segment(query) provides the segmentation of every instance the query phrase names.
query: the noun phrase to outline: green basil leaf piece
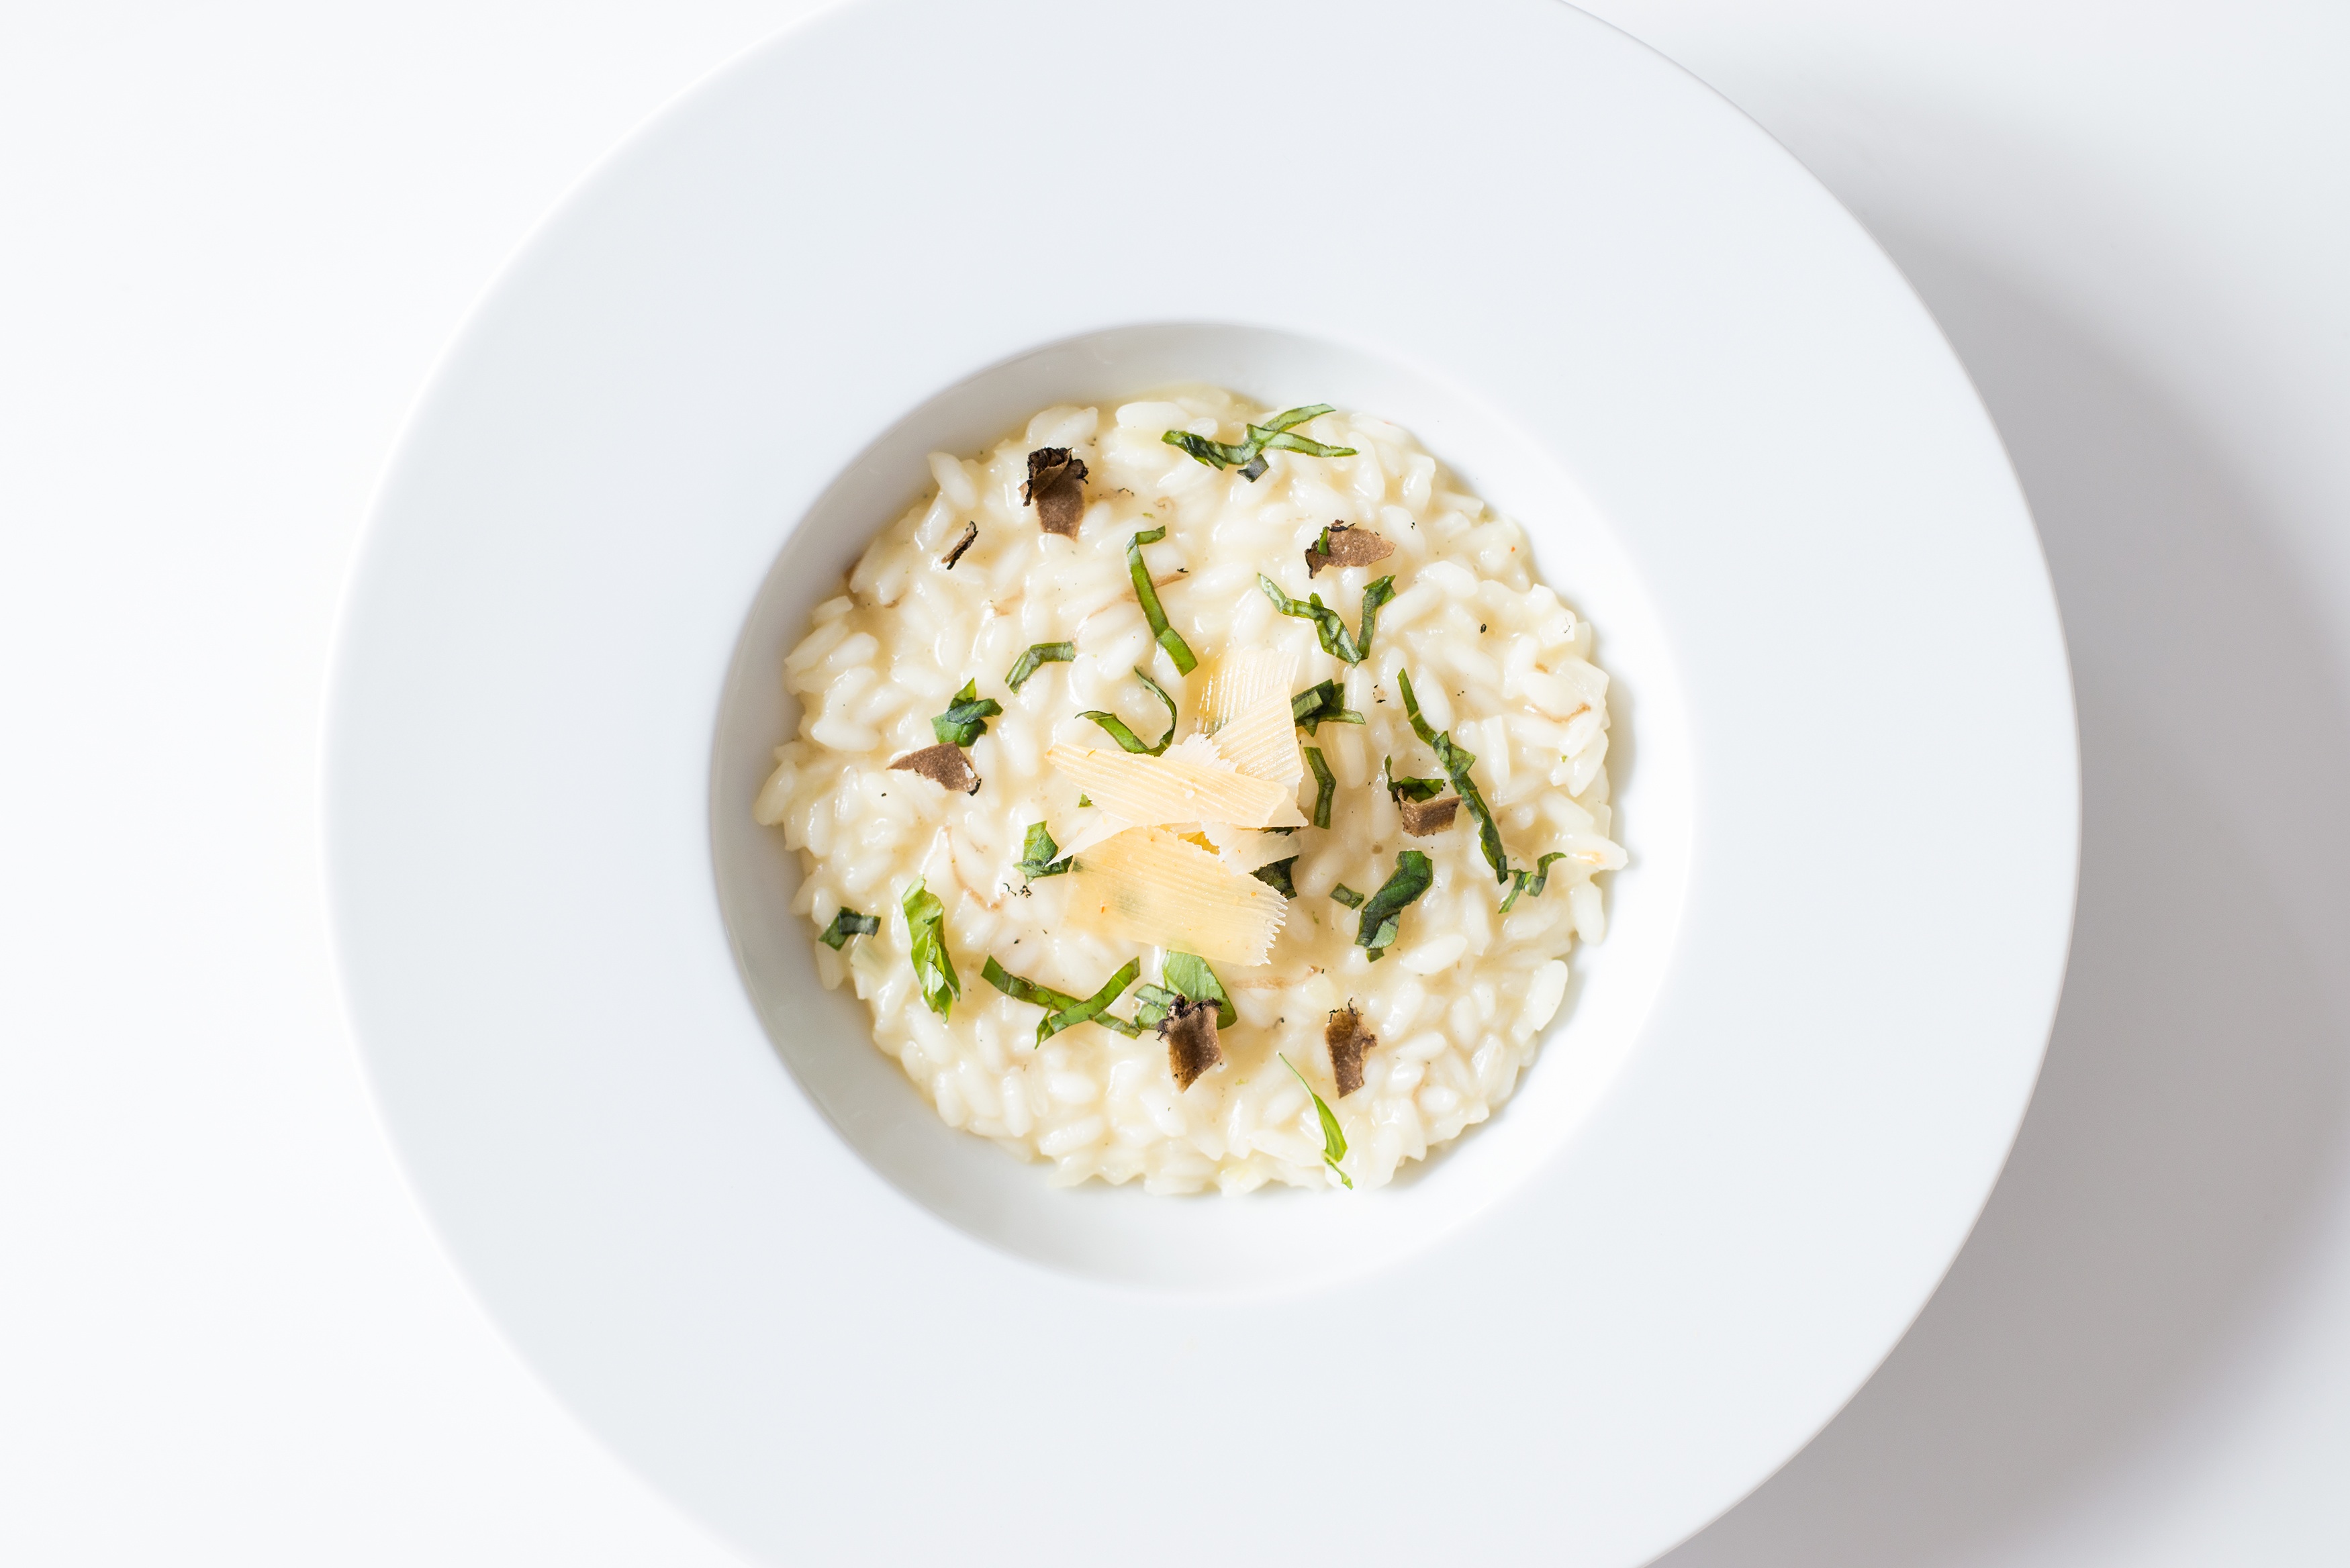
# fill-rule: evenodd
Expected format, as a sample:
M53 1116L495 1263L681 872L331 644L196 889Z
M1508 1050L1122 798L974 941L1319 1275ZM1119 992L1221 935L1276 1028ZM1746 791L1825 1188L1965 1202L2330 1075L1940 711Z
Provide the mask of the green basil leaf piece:
M1294 869L1298 857L1292 857L1260 867L1251 873L1253 877L1273 888L1286 898L1295 899L1297 896L1294 881Z
M1139 961L1129 961L1093 996L1081 999L1009 973L991 956L983 966L983 977L1005 995L1046 1009L1046 1016L1039 1022L1035 1041L1039 1045L1056 1033L1082 1023L1095 1023L1133 1038L1139 1032L1135 1025L1107 1014L1107 1011L1139 974Z
M1363 724L1366 719L1362 713L1345 708L1342 690L1336 679L1328 679L1293 696L1293 720L1311 735L1315 734L1321 722L1330 722Z
M1189 674L1196 668L1197 661L1188 646L1169 623L1142 556L1141 545L1163 541L1167 529L1163 525L1132 536L1127 553L1130 579L1153 636L1180 673Z
M1359 909L1365 901L1365 896L1343 883L1335 886L1330 896L1335 900L1350 909Z
M1066 874L1073 862L1067 858L1055 859L1057 846L1045 823L1040 821L1030 826L1026 831L1022 857L1014 866L1029 879Z
M1051 1014L1040 1022L1037 1038L1039 1045L1053 1034L1083 1023L1093 1022L1131 1037L1139 1033L1136 1026L1108 1014L1107 1010L1139 976L1139 961L1131 960L1122 966L1103 987L1091 996Z
M879 929L879 919L876 917L858 912L844 907L837 911L831 922L819 936L819 940L837 951L841 950L849 937L874 934Z
M1156 751L1134 733L1122 719L1102 711L1084 711L1077 716L1094 722L1100 727L1128 753L1158 754Z
M1433 882L1432 866L1425 853L1409 849L1399 852L1396 872L1362 904L1356 944L1367 950L1373 962L1398 939L1400 913L1426 891Z
M1005 677L1006 685L1014 692L1044 664L1049 662L1072 662L1076 653L1072 641L1034 644L1022 653Z
M1357 455L1357 449L1328 445L1292 433L1270 431L1263 427L1253 425L1247 427L1250 440L1256 444L1260 452L1270 450L1284 450L1318 457L1328 458Z
M974 680L968 682L954 697L947 711L931 721L934 734L940 743L969 747L986 731L985 720L1002 713L1002 707L995 700L977 698Z
M1395 578L1390 575L1367 585L1365 590L1359 619L1359 628L1356 640L1360 659L1367 659L1372 652L1378 609L1396 596Z
M1391 798L1399 801L1408 798L1417 802L1426 802L1443 793L1447 781L1440 779L1408 777L1398 779L1392 774L1391 757L1383 759L1383 774L1387 779L1387 787Z
M1159 701L1166 711L1168 727L1160 741L1150 750L1150 754L1163 754L1173 741L1178 717L1178 706L1175 701L1155 680L1141 669L1136 668L1131 671Z
M1365 588L1360 637L1349 633L1337 611L1324 604L1318 593L1312 593L1305 602L1292 598L1268 576L1259 574L1259 586L1281 614L1314 622L1322 650L1347 664L1358 664L1368 655L1378 607L1395 596L1393 576L1381 578Z
M961 984L945 941L943 928L943 906L936 896L928 892L923 882L918 879L904 895L901 907L910 929L911 961L926 1004L941 1017L950 1017L952 1002L961 997Z
M1533 871L1521 867L1513 871L1513 887L1500 906L1501 912L1506 914L1523 893L1530 893L1539 898L1545 890L1548 867L1555 860L1565 857L1566 851L1555 851L1542 855Z
M1078 715L1101 726L1128 753L1162 755L1174 740L1178 710L1174 700L1143 670L1136 669L1133 672L1159 701L1167 711L1168 726L1160 740L1154 744L1142 741L1118 716L1097 711L1087 711Z
M1422 716L1408 671L1399 670L1398 676L1407 712L1416 735L1434 750L1454 789L1478 825L1480 843L1485 859L1494 871L1497 884L1509 881L1510 871L1500 829L1470 772L1476 756L1452 742L1448 733L1435 730Z
M1162 433L1162 442L1178 447L1201 463L1219 469L1234 466L1253 483L1269 469L1261 453L1267 450L1284 450L1326 458L1356 455L1356 449L1330 446L1290 432L1292 427L1333 410L1331 405L1318 404L1285 410L1263 425L1250 424L1245 427L1247 439L1240 443L1223 443L1183 431L1171 429Z
M1268 576L1259 574L1259 586L1281 614L1314 622L1322 650L1349 665L1359 662L1360 655L1340 616L1323 603L1318 593L1312 594L1307 601L1294 600Z
M1179 992L1158 985L1145 984L1137 989L1135 1023L1143 1028L1156 1028L1166 1019L1178 1001L1182 1000Z
M1351 1179L1340 1168L1339 1162L1346 1157L1347 1147L1342 1127L1329 1106L1285 1054L1279 1057L1307 1091L1316 1110L1325 1142L1324 1158L1326 1166L1350 1191L1354 1185Z
M1218 469L1244 466L1253 461L1256 455L1253 448L1243 445L1225 444L1185 431L1170 429L1163 433L1161 441L1183 451L1203 464Z
M1333 405L1317 404L1293 408L1274 416L1263 428L1275 432L1287 431L1295 426L1335 410Z
M1336 785L1336 778L1319 749L1308 746L1301 749L1317 782L1317 794L1312 816L1312 825L1318 828L1328 829L1331 818L1331 806Z
M1164 976L1169 986L1197 1003L1215 1002L1218 1010L1217 1024L1220 1029L1232 1028L1237 1020L1236 1011L1228 994L1206 961L1196 955L1181 952L1169 952L1164 966Z
M983 964L983 978L1001 992L1015 1000L1055 1011L1080 1005L1080 999L1010 973L991 955Z

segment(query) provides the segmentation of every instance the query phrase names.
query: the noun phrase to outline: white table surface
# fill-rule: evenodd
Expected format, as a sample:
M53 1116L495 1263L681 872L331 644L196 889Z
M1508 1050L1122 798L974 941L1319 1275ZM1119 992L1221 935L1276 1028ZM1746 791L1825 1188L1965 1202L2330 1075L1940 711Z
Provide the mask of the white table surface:
M326 654L362 513L407 404L491 272L603 150L703 72L810 7L804 0L139 6L112 2L0 11L0 1560L35 1563L737 1563L742 1560L625 1471L523 1370L435 1247L369 1108L322 929L316 774ZM2350 1550L2350 9L2340 5L1607 0L1591 7L1682 61L1778 134L1875 232L1941 319L2006 438L2045 535L2073 647L2085 732L2087 847L2074 969L2041 1092L1984 1222L1913 1332L1848 1410L1783 1474L1679 1552L1671 1568L2344 1563ZM1981 787L2000 788L2000 737L1984 735Z

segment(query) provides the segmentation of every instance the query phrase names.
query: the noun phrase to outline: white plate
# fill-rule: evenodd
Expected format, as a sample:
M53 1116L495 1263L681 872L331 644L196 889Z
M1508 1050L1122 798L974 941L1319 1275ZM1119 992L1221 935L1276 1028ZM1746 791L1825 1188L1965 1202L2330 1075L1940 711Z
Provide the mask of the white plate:
M2064 967L2077 829L2072 712L2059 628L2030 521L1972 391L1915 298L1851 220L1763 134L1675 67L1583 14L1531 0L1209 0L1183 8L882 0L827 16L749 55L637 137L566 205L494 290L433 383L391 468L351 595L336 678L327 780L331 887L348 1000L392 1134L448 1242L523 1354L608 1442L722 1532L779 1560L959 1561L1640 1563L1699 1527L1777 1467L1850 1396L1921 1306L1986 1197L2030 1093ZM1378 1193L1189 1201L1044 1188L1042 1175L944 1127L866 1043L853 1007L814 988L783 856L746 807L785 711L773 675L793 621L922 480L921 452L979 443L1045 400L1133 391L1180 376L1397 416L1531 533L1546 577L1593 618L1619 685L1621 827L1636 860L1612 891L1613 928L1512 1106L1414 1179Z

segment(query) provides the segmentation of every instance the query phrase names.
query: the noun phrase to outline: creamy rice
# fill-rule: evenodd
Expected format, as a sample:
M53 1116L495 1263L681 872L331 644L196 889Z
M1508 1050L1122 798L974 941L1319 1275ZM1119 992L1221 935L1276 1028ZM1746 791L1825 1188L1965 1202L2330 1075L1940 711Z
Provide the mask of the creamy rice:
M1593 631L1534 578L1523 534L1466 494L1403 429L1363 414L1324 413L1296 432L1357 455L1328 458L1272 451L1261 480L1206 465L1161 439L1172 428L1230 441L1265 412L1220 391L1191 390L1115 408L1052 407L977 461L931 454L932 493L880 533L784 664L804 714L754 808L801 855L806 876L794 906L821 929L844 908L879 918L879 929L814 950L826 986L849 981L872 1012L876 1045L898 1062L946 1122L1052 1166L1055 1184L1141 1179L1149 1192L1249 1191L1267 1182L1373 1188L1491 1114L1510 1094L1567 992L1569 948L1604 934L1600 873L1623 865L1608 808L1607 677L1590 662ZM1227 648L1294 650L1299 690L1335 678L1363 724L1325 722L1311 738L1337 780L1328 826L1295 832L1294 897L1265 965L1214 965L1240 1018L1221 1034L1223 1062L1179 1091L1164 1040L1082 1023L1037 1044L1040 1010L982 981L986 959L1035 983L1087 997L1129 959L1159 983L1165 952L1081 929L1069 917L1074 875L1027 877L1016 867L1032 822L1068 845L1089 817L1076 785L1045 761L1048 746L1110 744L1083 711L1107 710L1147 739L1166 732L1165 711L1132 672L1139 666L1179 702L1179 737L1191 734L1202 679ZM1469 812L1430 837L1407 836L1381 777L1442 774L1399 702L1399 670L1409 673L1427 721L1476 756L1472 773L1516 867L1555 851L1543 894L1523 891L1508 914ZM967 795L889 764L935 742L931 722L972 680L1003 708L967 751L982 784ZM1359 917L1332 892L1379 889L1408 848L1428 855L1434 876L1377 962L1356 940ZM1367 584L1394 577L1368 658L1351 667L1324 651L1311 622L1278 614L1258 575L1300 601L1315 592L1355 628ZM938 898L962 994L943 1018L923 1003L901 899L918 878ZM1048 536L1022 494L1030 451L1066 447L1090 469L1076 537ZM1169 621L1201 661L1186 680L1157 646L1127 572L1128 540L1160 524L1169 532L1145 553ZM1307 573L1305 553L1336 520L1376 531L1395 551L1378 564ZM1337 1094L1325 1021L1351 1002L1378 1037L1355 1093ZM1014 692L1004 677L1024 649L1072 641L1074 661L1045 664ZM1280 1057L1299 1070L1343 1127L1347 1154L1331 1169L1313 1096ZM941 561L975 522L978 534L950 570ZM1317 791L1309 774L1296 798L1310 814Z

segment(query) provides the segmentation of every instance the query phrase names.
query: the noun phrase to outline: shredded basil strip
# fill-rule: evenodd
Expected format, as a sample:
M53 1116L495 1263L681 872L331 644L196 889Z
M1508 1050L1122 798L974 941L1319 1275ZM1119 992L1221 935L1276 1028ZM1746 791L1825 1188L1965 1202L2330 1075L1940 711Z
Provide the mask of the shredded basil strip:
M1376 961L1398 938L1400 913L1426 891L1433 881L1432 866L1424 852L1407 849L1399 853L1396 872L1362 905L1356 944L1367 950L1370 960Z
M1141 669L1136 668L1132 672L1158 699L1166 711L1168 724L1166 734L1154 750L1153 754L1162 754L1172 740L1177 722L1178 706L1174 699L1154 680Z
M1434 750L1454 789L1478 824L1480 843L1485 859L1495 872L1497 883L1509 881L1510 870L1500 830L1470 772L1476 756L1452 742L1447 733L1436 730L1422 717L1408 671L1399 670L1398 676L1409 719L1418 737Z
M1309 746L1301 749L1317 781L1317 794L1312 818L1313 826L1327 830L1330 825L1332 803L1336 785L1336 778L1318 748Z
M837 951L841 950L849 937L874 934L879 929L879 919L844 908L837 911L831 922L819 936L819 940Z
M1252 432L1261 429L1275 432L1287 431L1296 425L1335 410L1332 405L1318 404L1291 408L1275 415L1263 427L1252 425L1248 427Z
M1169 623L1141 554L1141 545L1163 541L1168 531L1162 526L1133 535L1127 551L1130 579L1154 638L1181 674L1189 674L1196 668L1197 660L1183 639Z
M991 955L983 965L983 977L998 990L1016 1000L1054 1011L1078 1005L1080 999L1010 973Z
M1508 913L1522 894L1528 893L1539 898L1545 890L1548 867L1555 860L1564 857L1566 852L1554 851L1542 856L1532 872L1521 867L1512 872L1513 886L1500 906L1500 912Z
M1297 896L1294 881L1294 868L1298 857L1294 856L1260 867L1251 873L1253 877L1273 888L1286 898L1295 899Z
M1085 711L1077 716L1094 722L1104 730L1126 753L1156 755L1160 753L1160 748L1152 747L1144 742L1118 716L1100 711Z
M1310 734L1316 734L1320 722L1330 722L1362 724L1366 722L1363 713L1345 708L1342 691L1336 679L1328 679L1294 696L1292 707L1294 722Z
M948 710L931 721L934 734L939 743L970 747L986 731L986 719L1002 713L1002 707L995 700L977 698L974 679L955 694Z
M1196 955L1183 952L1169 952L1162 971L1168 985L1197 1003L1215 1002L1218 1012L1217 1023L1220 1029L1232 1027L1237 1022L1237 1014L1231 999L1205 961Z
M1342 1127L1330 1107L1284 1054L1279 1057L1306 1089L1315 1107L1325 1141L1324 1158L1327 1167L1350 1191L1354 1185L1349 1177L1339 1168L1339 1161L1346 1157L1347 1147Z
M1044 664L1049 662L1072 662L1076 652L1072 642L1034 644L1022 653L1005 677L1006 685L1014 692Z
M1223 443L1185 431L1171 429L1163 433L1161 441L1183 451L1201 463L1218 469L1244 466L1255 460L1256 452L1246 445Z
M1246 427L1249 441L1257 444L1260 450L1284 450L1318 457L1330 458L1356 455L1357 450L1329 445L1284 431L1274 431L1253 424Z
M1423 803L1434 798L1442 793L1447 781L1440 779L1408 777L1398 779L1392 774L1392 758L1383 758L1383 773L1387 779L1387 787L1391 798L1399 801L1406 798Z
M951 1005L961 995L960 981L946 945L943 929L943 906L935 895L929 893L919 878L903 897L902 909L910 929L910 961L920 981L925 1003L941 1017L950 1017Z
M1100 990L1076 1005L1048 1016L1039 1024L1039 1044L1055 1033L1081 1023L1091 1022L1131 1038L1140 1033L1139 1026L1112 1015L1107 1011L1139 976L1139 961L1131 960L1122 966Z
M1260 574L1258 583L1281 614L1314 621L1323 650L1350 665L1361 661L1353 640L1337 613L1324 605L1317 592L1310 596L1310 604L1289 597L1269 576Z
M1332 405L1319 404L1285 410L1263 425L1250 424L1245 427L1246 439L1241 443L1222 443L1177 429L1163 432L1162 441L1183 451L1201 463L1219 469L1234 466L1253 483L1268 470L1262 454L1266 450L1283 450L1327 458L1356 455L1356 449L1330 446L1291 432L1292 427L1333 410Z
M1349 634L1339 613L1324 604L1318 593L1312 593L1305 602L1291 598L1267 576L1259 574L1259 586L1281 614L1314 622L1322 650L1347 664L1359 664L1368 654L1375 628L1377 608L1395 595L1393 576L1379 579L1365 589L1360 638Z
M1396 596L1395 578L1391 575L1367 585L1364 592L1357 643L1359 658L1367 659L1372 651L1378 609Z
M1359 909L1365 901L1365 896L1344 884L1338 884L1334 888L1330 896L1335 900L1350 909Z
M1040 821L1030 826L1026 831L1022 858L1014 865L1029 879L1066 874L1073 862L1068 858L1056 858L1057 846L1045 823Z
M1079 1023L1093 1022L1132 1038L1140 1033L1137 1026L1106 1012L1139 974L1139 961L1129 961L1092 997L1080 999L1009 973L991 956L983 966L983 977L1005 995L1046 1009L1046 1016L1039 1022L1035 1041L1040 1045L1053 1035Z
M1161 739L1154 744L1144 742L1118 716L1097 711L1087 711L1078 716L1099 724L1127 753L1154 755L1163 755L1174 739L1178 710L1174 700L1148 674L1138 668L1132 671L1159 701L1167 711L1168 727Z

